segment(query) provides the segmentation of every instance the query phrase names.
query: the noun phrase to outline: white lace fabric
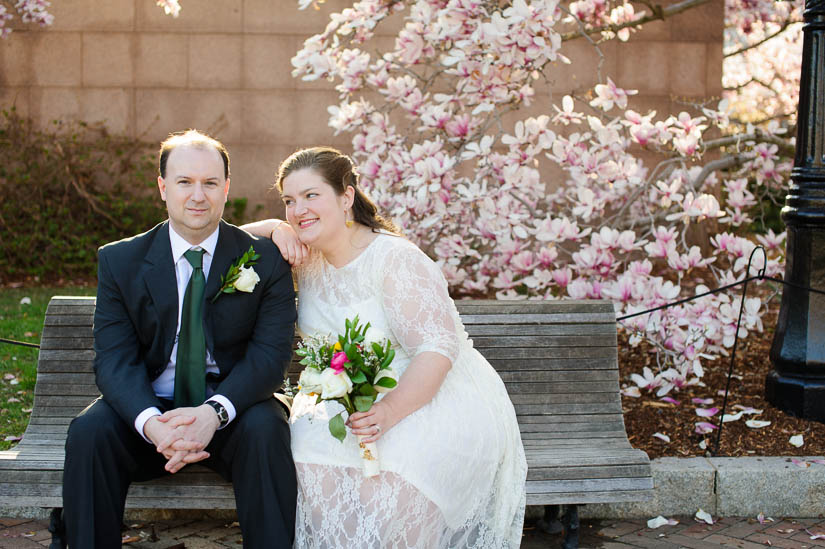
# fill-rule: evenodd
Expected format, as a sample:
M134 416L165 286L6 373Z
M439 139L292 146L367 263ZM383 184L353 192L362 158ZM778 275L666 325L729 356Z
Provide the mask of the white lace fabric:
M487 361L471 345L438 266L404 238L381 234L352 262L339 269L328 264L320 253L314 251L305 265L296 270L299 290L298 327L301 335L339 334L344 328L345 319L358 315L361 321L371 323L373 336L389 338L397 352L392 365L399 378L414 356L423 352L437 352L450 359L453 365L434 399L387 431L377 444L382 473L376 477L364 478L356 440L350 432L342 443L330 436L326 421L343 409L336 403L323 402L316 406L314 397L296 396L291 417L292 449L300 479L295 548L507 548L519 546L524 518L526 463L515 413L502 381Z

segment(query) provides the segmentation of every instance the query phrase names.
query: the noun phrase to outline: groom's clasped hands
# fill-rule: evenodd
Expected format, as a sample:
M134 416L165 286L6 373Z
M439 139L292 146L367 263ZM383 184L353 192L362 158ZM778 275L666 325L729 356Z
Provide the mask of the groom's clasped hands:
M175 473L188 464L199 462L209 457L209 453L204 450L211 440L219 425L218 419L213 409L207 405L202 405L197 407L184 407L170 410L159 416L154 416L147 421L144 427L144 432L154 445L159 453L163 454L167 461L165 468L169 473Z

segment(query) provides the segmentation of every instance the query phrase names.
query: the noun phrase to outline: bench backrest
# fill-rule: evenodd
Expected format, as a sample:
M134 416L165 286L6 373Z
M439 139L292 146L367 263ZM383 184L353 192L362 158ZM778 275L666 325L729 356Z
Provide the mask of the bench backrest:
M616 442L626 441L618 385L615 314L610 302L588 301L487 301L469 300L457 302L462 319L475 347L490 361L504 380L516 409L526 446L533 439L549 439L576 443L571 438L616 438ZM32 432L25 435L27 440L40 431L53 441L62 428L100 393L94 383L92 324L95 298L54 297L48 306L41 340L34 408L31 419ZM301 367L294 361L290 370L291 381L295 382Z

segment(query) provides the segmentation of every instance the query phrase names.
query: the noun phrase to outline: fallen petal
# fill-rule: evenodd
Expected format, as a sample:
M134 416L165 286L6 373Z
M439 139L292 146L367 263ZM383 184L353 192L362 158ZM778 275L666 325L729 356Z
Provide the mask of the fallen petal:
M707 444L708 446L707 439L703 439L699 444L700 449L704 450L707 449Z
M705 422L697 422L695 425L695 432L699 434L706 434L711 432L717 428L717 426L711 423Z
M825 460L821 459L815 459L810 461L812 462L810 463L817 463L815 464L825 465Z
M801 468L806 468L810 467L810 463L809 463L805 461L796 459L797 458L792 458L791 460L794 465Z
M809 535L811 540L821 539L825 539L825 534L815 534L806 528L804 531Z
M803 436L801 435L795 435L791 437L790 436L789 443L792 445L798 448L803 446L804 444Z
M711 408L696 408L696 415L703 417L711 417L715 415L719 412L719 409L715 407Z
M661 400L665 402L667 402L676 406L680 406L680 401L676 400L671 397L664 397L659 400Z
M734 405L733 408L736 409L741 410L741 413L746 414L752 414L757 415L763 413L763 410L741 405Z
M657 432L652 435L653 437L658 438L668 443L672 441L671 440L669 436L665 434Z
M724 414L722 418L722 422L730 422L737 421L742 418L743 412L741 412L741 411L734 414Z
M692 398L691 401L694 404L698 404L707 406L713 404L714 400L711 398Z
M695 515L695 520L704 522L710 525L714 524L714 522L711 515L699 508Z
M675 519L668 519L660 515L654 518L647 521L647 526L651 529L655 529L665 525L669 525L673 526L679 523L679 521Z
M24 297L19 301L20 305L31 305L32 302L30 297Z
M22 436L18 436L11 435L4 437L4 441L9 442L14 442L22 440Z
M15 379L16 377L14 374L8 373L6 374L5 374L3 379L6 380L6 381Z
M748 420L744 423L750 428L754 428L754 429L768 426L772 423L769 421L752 420Z
M641 397L641 392L639 386L632 386L630 387L626 387L621 390L621 394L628 397L637 398Z

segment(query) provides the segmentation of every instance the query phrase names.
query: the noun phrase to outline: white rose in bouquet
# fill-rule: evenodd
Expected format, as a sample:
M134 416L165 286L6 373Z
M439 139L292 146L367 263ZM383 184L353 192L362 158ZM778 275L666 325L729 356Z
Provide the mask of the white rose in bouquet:
M398 379L394 371L390 369L382 369L375 375L373 387L379 393L386 393L392 391L395 387L393 386L392 388L384 387L378 384L379 380L383 378L389 378L398 381Z
M317 394L322 392L321 381L321 374L316 368L306 367L301 373L298 382L300 388L300 392L306 394Z
M383 346L386 339L388 339L384 332L376 328L371 326L364 335L364 341L367 346L371 346L373 342Z
M353 385L347 373L344 371L337 373L333 369L329 368L323 371L320 375L320 383L322 390L322 399L332 399L339 398L349 393L352 389Z
M254 288L260 280L260 278L252 267L242 267L240 270L240 274L238 278L234 283L234 287L239 291L248 293L252 292Z

